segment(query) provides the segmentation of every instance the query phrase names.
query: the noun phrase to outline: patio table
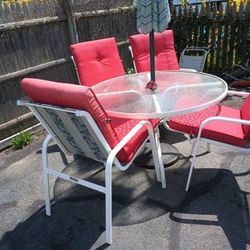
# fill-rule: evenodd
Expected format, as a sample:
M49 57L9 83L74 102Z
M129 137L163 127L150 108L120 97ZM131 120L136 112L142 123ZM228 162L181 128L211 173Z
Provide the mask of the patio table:
M150 80L150 73L146 72L122 76L104 81L92 87L97 97L107 112L114 116L126 118L151 119L152 118L170 118L174 116L181 115L201 110L220 102L226 95L227 91L227 85L225 81L218 77L210 74L186 71L156 71L156 79L157 87L154 91L145 87Z
M201 110L220 102L227 95L227 85L225 81L216 76L209 74L197 72L183 71L156 71L156 78L157 88L152 90L146 87L150 79L150 73L146 72L122 76L104 81L92 87L92 88L101 104L110 115L125 118L145 119L160 118L168 119L174 116L181 115ZM165 166L177 161L179 156L177 149L173 146L164 144L162 147L162 159ZM150 159L147 164L144 156L137 162L150 167L154 163ZM147 150L144 155L148 155Z

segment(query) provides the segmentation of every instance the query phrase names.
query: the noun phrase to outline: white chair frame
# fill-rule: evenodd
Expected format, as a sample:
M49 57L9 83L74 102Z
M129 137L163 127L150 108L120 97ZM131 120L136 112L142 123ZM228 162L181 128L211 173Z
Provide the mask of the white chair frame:
M138 73L137 70L134 59L133 50L132 52L132 48L133 47L129 46L128 47L132 60L135 72L136 73Z
M248 120L230 118L226 117L216 116L214 117L210 117L204 120L201 124L198 133L197 137L190 139L190 141L192 144L191 155L192 159L187 181L185 190L188 191L189 189L191 179L193 170L195 167L196 159L198 148L200 141L204 141L208 145L212 144L229 148L232 150L238 151L242 153L249 153L250 151L250 146L249 148L245 147L240 147L225 143L214 140L208 139L201 136L202 132L202 130L207 123L214 121L222 121L227 122L238 123L246 125L250 125L250 121ZM228 92L229 95L235 95L247 97L250 93L243 92L229 91ZM210 152L210 147L208 147L208 148Z
M155 131L149 121L142 121L135 126L112 150L108 143L99 129L91 115L88 112L80 110L60 108L50 105L32 103L27 101L19 100L17 104L26 106L34 113L37 118L49 133L44 140L42 148L42 159L44 183L45 199L46 215L51 216L50 192L49 185L49 174L95 190L105 194L105 215L106 237L106 241L108 244L112 244L112 168L113 164L118 168L123 171L127 170L135 158L144 146L149 137L154 160L157 180L162 183L162 187L166 188L165 172L162 160L160 144L156 134L158 129ZM48 160L48 144L53 138L65 154L73 154L69 152L58 138L59 136L55 134L52 128L44 118L40 114L37 109L49 109L57 112L60 111L73 114L79 119L83 117L88 126L87 127L92 129L92 133L99 139L100 148L104 149L104 153L106 153L107 157L106 161L101 161L105 166L105 186L98 185L85 180L80 179L55 170L49 167ZM149 134L149 136L139 148L131 161L124 166L117 158L116 155L133 137L143 126L146 126ZM93 158L97 160L99 159Z
M78 69L73 56L71 56L71 61L72 59L75 70L77 76L78 82L80 85L83 85L80 80L79 73L78 74Z

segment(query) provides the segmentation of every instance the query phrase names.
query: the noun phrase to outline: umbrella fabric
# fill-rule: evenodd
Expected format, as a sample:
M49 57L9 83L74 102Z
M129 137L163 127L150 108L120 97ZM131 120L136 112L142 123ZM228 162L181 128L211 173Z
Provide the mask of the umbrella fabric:
M169 7L168 0L134 0L133 4L137 9L137 28L140 33L146 34L152 31L159 32L166 30L171 19L171 16Z

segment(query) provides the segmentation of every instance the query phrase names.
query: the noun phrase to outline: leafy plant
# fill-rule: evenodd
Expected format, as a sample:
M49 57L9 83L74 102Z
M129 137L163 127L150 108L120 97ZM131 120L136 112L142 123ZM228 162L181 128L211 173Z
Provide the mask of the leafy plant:
M32 136L29 132L25 131L27 132L22 132L20 133L12 139L11 144L12 148L15 150L21 149L25 146L29 144L32 140Z

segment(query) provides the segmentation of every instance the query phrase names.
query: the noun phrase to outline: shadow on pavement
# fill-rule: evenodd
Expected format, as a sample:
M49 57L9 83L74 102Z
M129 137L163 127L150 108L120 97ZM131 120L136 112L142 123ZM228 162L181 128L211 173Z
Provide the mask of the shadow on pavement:
M182 224L216 226L221 228L224 232L233 250L234 249L246 249L246 245L250 243L250 223L248 203L246 193L240 189L233 173L228 170L223 169L221 170L217 170L220 173L214 179L209 182L198 183L198 184L192 186L186 196L176 209L170 213L170 218L175 221ZM198 179L199 175L203 175L212 171L217 171L215 170L207 169L195 169L195 178ZM196 237L200 237L198 233ZM242 173L244 176L246 173Z
M166 169L167 183L167 189L162 189L160 184L156 182L154 169L144 169L134 166L123 172L114 167L113 172L113 226L123 227L124 232L131 225L147 222L163 215L169 214L171 219L179 223L181 227L188 224L215 225L222 228L233 249L244 249L249 241L249 210L246 200L246 195L240 189L231 170L209 169L204 168L195 170L190 191L186 193L184 189L190 163L187 159L181 159L173 166ZM0 249L16 249L20 250L39 249L55 250L60 249L90 249L100 237L104 243L105 218L104 201L104 195L92 190L61 180L57 179L53 188L52 217L47 217L43 207L23 222L19 223L13 231L6 232L0 242ZM62 172L92 181L99 184L103 184L104 176L104 167L90 159L79 158L68 165ZM180 231L176 231L175 242L181 236ZM105 249L109 245L103 244L96 249ZM164 226L170 228L171 224L163 220ZM197 215L204 216L207 219L197 219ZM217 220L210 219L211 214L216 216Z

